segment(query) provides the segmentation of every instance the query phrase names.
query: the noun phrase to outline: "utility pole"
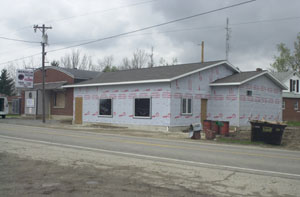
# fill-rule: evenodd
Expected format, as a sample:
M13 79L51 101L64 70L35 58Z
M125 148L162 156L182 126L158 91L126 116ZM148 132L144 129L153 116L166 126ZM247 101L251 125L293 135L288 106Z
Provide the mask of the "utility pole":
M229 18L227 18L226 21L226 29L225 27L226 31L226 44L225 48L226 52L226 59L227 61L229 57L230 45L230 38L231 28L229 28Z
M150 63L148 63L148 67L152 68L153 66L154 68L154 57L153 59L154 54L153 53L154 48L152 45L151 50L151 54L149 55L150 59Z
M201 63L205 62L204 61L204 41L202 41L200 45L199 43L198 46L201 46Z
M42 49L42 120L44 124L45 122L45 54L46 56L45 49L45 45L48 44L48 37L46 33L47 28L48 29L52 29L52 27L47 27L43 24L42 26L34 25L34 32L35 30L35 33L38 28L42 33L42 43L41 41Z

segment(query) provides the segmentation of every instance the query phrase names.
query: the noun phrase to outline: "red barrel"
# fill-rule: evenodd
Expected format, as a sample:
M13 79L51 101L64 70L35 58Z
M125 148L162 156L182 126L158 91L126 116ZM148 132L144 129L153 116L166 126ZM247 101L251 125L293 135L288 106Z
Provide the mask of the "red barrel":
M227 121L222 121L223 125L224 126L220 127L220 134L226 136L230 135L229 134L229 122Z
M219 134L219 127L216 123L218 122L216 121L211 121L211 129L213 132L214 130L216 134Z
M206 131L207 130L211 130L211 120L204 120L203 123L203 130Z

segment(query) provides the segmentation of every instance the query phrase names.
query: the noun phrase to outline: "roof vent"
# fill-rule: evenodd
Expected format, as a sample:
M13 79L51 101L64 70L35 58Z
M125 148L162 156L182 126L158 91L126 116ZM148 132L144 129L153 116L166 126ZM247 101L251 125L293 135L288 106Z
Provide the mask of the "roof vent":
M256 68L256 71L262 71L262 68Z

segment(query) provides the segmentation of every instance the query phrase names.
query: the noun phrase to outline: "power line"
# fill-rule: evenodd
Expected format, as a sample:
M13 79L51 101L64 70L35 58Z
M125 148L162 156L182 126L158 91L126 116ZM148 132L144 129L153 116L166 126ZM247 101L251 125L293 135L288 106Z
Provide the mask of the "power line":
M38 53L31 55L20 58L19 58L12 60L0 63L0 65L2 65L17 61L29 58L39 55L41 55L40 51L39 53Z
M250 0L241 3L235 4L228 6L205 12L201 13L186 17L181 18L166 22L155 25L150 26L135 30L119 34L107 37L97 39L86 42L81 43L76 45L73 45L61 48L50 50L46 52L49 53L67 49L76 47L84 45L90 44L101 41L115 38L131 34L142 31L154 28L181 21L193 18L215 12L227 9L256 1L257 0ZM25 57L16 59L9 61L0 63L0 65L5 64L16 61L35 56L40 54L41 53L37 54L34 54L30 56Z
M17 39L4 37L0 36L0 39L8 40L20 42L31 43L41 43L37 41L32 41Z
M156 1L158 0L149 0L151 1L146 1L129 4L117 7L115 7L107 9L90 12L84 13L86 14L76 15L70 16L57 19L49 20L42 23L54 23L63 21L68 20L75 18L86 16L94 14L98 14L111 11L113 10L120 9L128 7L132 7L145 4L151 3ZM19 28L14 31L13 32L0 34L0 36L1 36L14 33L25 30L26 29L32 28L32 25L28 25Z
M78 44L65 47L57 49L55 49L47 51L49 53L76 47L91 44L97 42L114 38L130 34L146 30L162 26L174 23L181 21L186 20L200 16L212 13L223 10L228 9L234 7L240 6L241 5L250 3L255 1L257 0L251 0L235 4L228 6L216 9L201 13L185 17L173 20L155 25L150 26L135 30L115 35L97 39L92 41L85 42Z
M164 31L156 32L149 32L138 34L129 35L123 36L121 37L126 37L139 36L157 34L171 33L175 32L199 30L214 29L220 29L224 28L224 25L216 25L214 26L208 26L189 28L176 29ZM297 17L291 17L272 19L268 19L253 21L243 22L235 23L231 23L230 26L235 26L251 24L263 23L272 22L282 21L289 20L293 20L300 19L300 17L296 16ZM91 41L95 40L95 38L93 39L87 39L68 41L52 43L49 44L53 45L57 45L69 43L73 43L82 42Z
M78 15L71 16L58 19L50 20L43 23L54 23L67 20L80 17L87 16L89 15L103 13L118 9L122 9L122 8L138 6L139 5L151 3L156 1L158 0L149 0L151 1L146 1L134 3L121 6L107 9L95 11L90 12Z
M289 20L293 20L300 19L300 17L298 16L294 17L287 17L283 18L267 19L263 20L251 21L246 22L236 23L231 24L231 26L243 25L250 24L260 23L271 22L284 21Z

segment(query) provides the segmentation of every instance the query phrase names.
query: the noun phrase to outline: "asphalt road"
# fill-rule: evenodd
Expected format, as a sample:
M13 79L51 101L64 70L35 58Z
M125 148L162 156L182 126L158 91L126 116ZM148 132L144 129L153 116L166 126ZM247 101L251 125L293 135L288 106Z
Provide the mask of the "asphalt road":
M0 138L7 138L17 140L23 140L37 143L41 143L56 146L61 146L76 149L81 149L93 151L97 151L108 154L113 154L136 158L140 158L150 160L157 160L170 163L178 163L188 165L230 170L235 171L239 171L256 174L261 174L270 176L291 178L300 180L300 151L293 151L281 150L274 148L258 148L250 146L225 145L209 143L203 143L198 141L190 142L174 140L164 140L142 137L137 137L97 133L89 132L38 127L8 124L0 123Z

